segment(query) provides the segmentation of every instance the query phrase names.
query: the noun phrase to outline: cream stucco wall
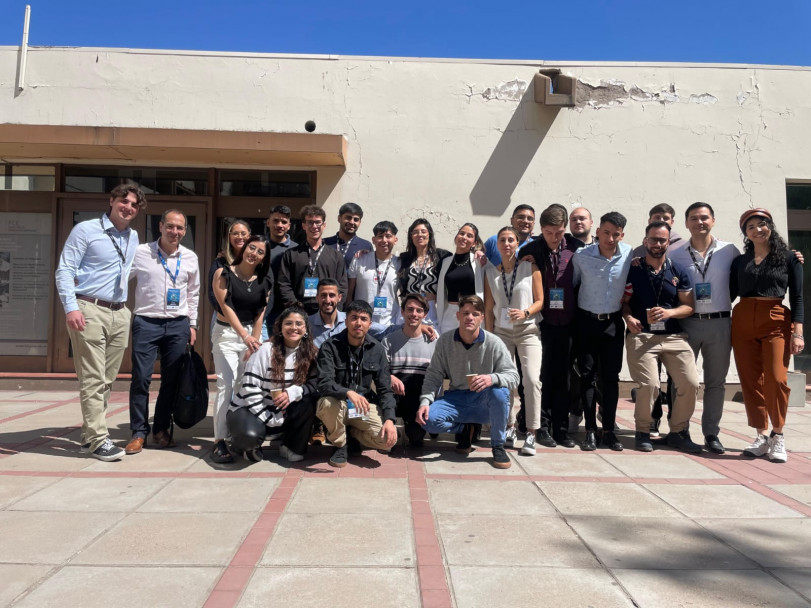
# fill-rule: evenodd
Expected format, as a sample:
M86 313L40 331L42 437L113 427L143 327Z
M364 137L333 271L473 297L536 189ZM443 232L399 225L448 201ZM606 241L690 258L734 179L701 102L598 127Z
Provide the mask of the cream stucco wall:
M552 202L589 207L596 215L618 209L629 218L625 239L635 245L640 241L649 206L666 201L679 211L698 199L712 203L718 215L717 236L740 244L736 221L743 208L754 205L773 209L779 226L785 226L785 183L791 179L811 179L811 71L801 67L546 63L578 78L586 98L574 108L551 109L535 103L530 82L543 62L488 62L309 56L304 57L99 49L33 48L29 51L25 89L16 91L18 48L0 46L0 123L288 132L303 132L305 120L315 120L318 133L344 134L349 142L346 169L318 169L318 200L333 218L340 203L352 200L364 206L367 227L381 219L391 219L403 230L414 217L427 216L437 228L439 244L449 248L456 227L472 218L485 237L506 223L514 204L531 203L539 211Z

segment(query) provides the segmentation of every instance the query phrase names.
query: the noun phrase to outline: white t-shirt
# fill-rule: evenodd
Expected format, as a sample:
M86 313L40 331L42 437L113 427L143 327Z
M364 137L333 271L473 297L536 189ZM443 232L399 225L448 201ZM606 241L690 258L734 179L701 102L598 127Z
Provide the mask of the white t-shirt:
M399 257L392 256L389 260L382 261L377 259L374 250L357 258L353 259L347 273L349 279L356 279L354 298L367 301L373 308L373 322L384 325L393 324L399 324L401 320L400 306L397 297L397 275L400 268L400 262Z

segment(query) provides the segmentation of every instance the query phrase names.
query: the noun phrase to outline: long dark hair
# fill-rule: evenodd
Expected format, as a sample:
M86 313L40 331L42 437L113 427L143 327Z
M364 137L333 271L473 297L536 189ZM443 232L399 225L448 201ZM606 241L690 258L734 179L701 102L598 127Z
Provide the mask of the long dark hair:
M267 238L263 235L253 235L247 239L243 247L237 254L233 262L233 266L238 266L243 260L245 250L251 243L258 242L265 246L265 255L263 259L256 267L254 272L257 276L257 281L260 282L267 276L270 266L270 244Z
M429 221L424 218L418 218L412 222L408 229L408 237L406 249L406 254L408 254L409 266L417 257L417 251L412 238L411 234L416 227L420 225L424 225L429 233L429 239L426 254L431 258L434 263L438 262L435 241L434 231Z
M284 385L286 349L282 332L282 322L294 313L299 315L305 320L305 332L298 347L292 384L303 385L308 379L310 368L314 364L318 351L314 344L308 317L306 311L296 305L285 309L276 320L273 327L273 334L270 339L273 346L270 367L271 378L278 383Z
M761 218L766 224L770 231L769 241L770 251L765 260L769 267L784 267L786 263L786 254L789 250L788 244L785 241L778 233L772 220L763 216L753 216L751 219ZM744 236L744 250L746 254L754 253L754 245L748 237Z

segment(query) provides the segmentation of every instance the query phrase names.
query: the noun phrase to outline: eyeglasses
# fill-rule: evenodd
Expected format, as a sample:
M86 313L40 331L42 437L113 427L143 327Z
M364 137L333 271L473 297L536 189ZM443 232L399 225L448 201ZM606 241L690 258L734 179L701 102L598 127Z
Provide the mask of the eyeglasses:
M305 220L303 223L306 225L316 228L321 227L324 223L323 221L317 220Z
M253 244L249 245L248 244L247 250L251 252L255 253L259 255L263 255L266 253L265 250L260 248Z
M652 244L655 244L660 245L665 244L669 242L669 239L665 238L660 238L646 237L648 242Z
M518 215L513 217L515 218L513 219L520 221L534 222L535 220L534 216L524 215Z
M245 238L250 237L250 233L248 232L243 231L241 232L229 232L230 236L242 237Z
M283 327L305 327L306 323L303 321L301 321L285 320L282 324Z

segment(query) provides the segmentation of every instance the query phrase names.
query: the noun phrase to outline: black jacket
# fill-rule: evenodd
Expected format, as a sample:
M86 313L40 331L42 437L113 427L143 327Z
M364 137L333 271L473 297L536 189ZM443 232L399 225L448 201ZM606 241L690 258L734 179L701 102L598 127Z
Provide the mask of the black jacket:
M367 335L363 344L362 370L358 387L354 390L378 406L383 421L390 420L395 421L395 401L391 386L390 370L386 353L380 342ZM350 347L347 340L347 331L345 330L327 339L321 346L317 360L318 379L317 384L319 394L323 397L327 396L343 400L347 399L347 391L352 390L355 382L351 376L350 357ZM373 382L377 392L371 389Z

